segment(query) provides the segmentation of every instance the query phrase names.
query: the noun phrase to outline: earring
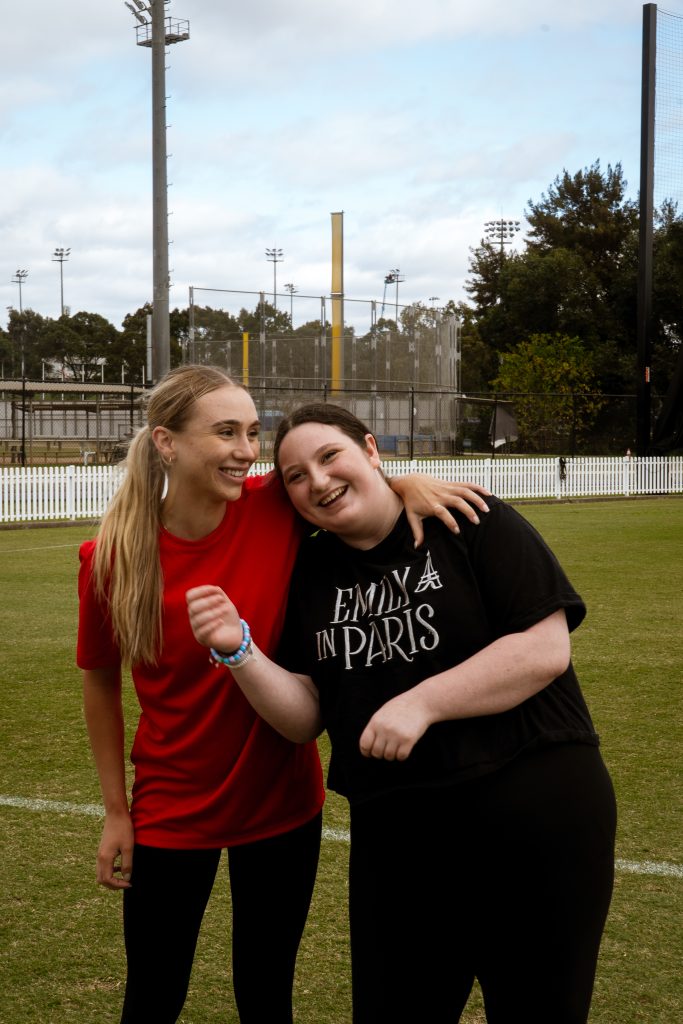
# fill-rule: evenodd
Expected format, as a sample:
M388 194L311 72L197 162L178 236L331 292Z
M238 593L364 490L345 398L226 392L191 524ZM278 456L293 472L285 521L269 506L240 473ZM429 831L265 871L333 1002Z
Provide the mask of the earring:
M175 460L170 456L167 459L163 456L161 456L163 464L167 467L171 467L174 463Z

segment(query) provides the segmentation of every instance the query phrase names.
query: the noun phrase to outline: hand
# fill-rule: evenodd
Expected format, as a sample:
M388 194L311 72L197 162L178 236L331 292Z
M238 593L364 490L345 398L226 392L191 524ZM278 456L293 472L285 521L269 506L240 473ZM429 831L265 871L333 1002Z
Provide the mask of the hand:
M421 697L418 689L414 688L390 700L373 715L360 737L360 749L363 756L381 759L401 761L407 759L415 744L427 730L431 722L427 708Z
M424 542L422 519L428 516L437 516L453 533L459 533L458 524L447 508L455 508L475 524L480 523L476 508L483 512L489 511L483 496L492 494L488 489L478 484L441 481L427 474L416 473L400 478L392 478L390 482L392 487L400 496L405 506L407 518L415 539L415 548Z
M114 891L132 887L130 882L133 860L134 831L130 815L126 810L120 813L107 814L97 856L97 883Z
M212 647L218 651L229 652L237 650L242 642L242 628L237 610L222 589L216 586L205 585L187 591L186 598L190 623L195 637L199 643L207 647Z

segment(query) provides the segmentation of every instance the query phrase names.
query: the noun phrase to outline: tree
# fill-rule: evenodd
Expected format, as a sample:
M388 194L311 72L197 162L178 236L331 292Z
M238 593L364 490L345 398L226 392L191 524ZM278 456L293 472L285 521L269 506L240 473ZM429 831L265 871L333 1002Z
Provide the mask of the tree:
M245 308L241 308L238 318L241 331L256 335L263 331L269 334L282 334L291 332L291 323L290 314L282 309L278 309L272 304L264 300L263 303L258 302L253 311L249 311Z
M82 311L70 317L60 317L60 321L64 321L66 348L63 358L64 363L74 378L90 382L101 378L104 367L111 364L112 353L115 349L119 332L114 325L99 314Z
M624 247L632 233L637 230L638 212L636 203L625 198L627 185L620 162L613 169L610 164L603 174L598 159L594 164L572 175L565 169L536 204L529 200L526 216L530 229L527 240L528 250L543 253L562 248L577 253L586 265L608 289L622 258Z
M554 443L565 443L569 434L575 439L588 430L601 406L601 400L595 397L596 384L592 357L579 338L561 334L535 334L518 343L512 351L502 354L500 369L492 384L495 391L513 397L520 444L528 450L541 450L554 447Z
M461 391L466 394L478 394L490 392L490 382L497 372L499 363L499 357L497 351L485 342L480 334L474 309L461 302L456 304L451 299L443 311L447 314L456 315L462 324L461 339Z
M132 314L127 314L122 323L122 328L115 346L112 351L109 372L111 379L120 379L121 367L129 380L142 381L147 375L147 322L153 311L152 303L146 303ZM188 311L175 309L169 314L170 330L170 367L178 365L182 362L183 349L187 347L189 317Z
M70 315L63 315L56 320L52 320L47 323L46 329L42 337L42 356L54 369L58 369L59 373L64 377L69 355L78 353L80 345L80 338L72 328Z
M653 253L653 296L654 332L652 360L652 373L653 391L660 396L667 392L683 342L683 219L679 216L676 204L666 201L657 213L657 222L654 234Z
M529 201L527 215L530 228L524 253L503 253L486 239L472 253L467 290L474 300L473 320L482 343L504 354L532 334L558 334L578 337L594 356L594 369L604 391L633 391L636 378L636 291L638 248L638 217L636 205L625 197L626 185L620 164L602 171L599 161L571 176L565 169L538 202Z
M9 375L13 360L13 350L8 332L0 327L0 376L4 378Z
M45 336L50 321L31 309L26 309L21 312L11 308L8 325L8 362L9 376L20 377L23 373L26 378L38 379L42 378L42 361L46 356Z

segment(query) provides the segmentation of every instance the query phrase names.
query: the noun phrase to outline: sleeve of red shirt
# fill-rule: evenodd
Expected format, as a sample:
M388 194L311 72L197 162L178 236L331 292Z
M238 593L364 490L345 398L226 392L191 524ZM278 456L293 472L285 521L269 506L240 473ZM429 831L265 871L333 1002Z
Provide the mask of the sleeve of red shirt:
M92 574L92 565L96 541L85 541L79 549L80 566L78 579L79 613L77 649L77 665L82 669L93 669L114 666L121 662L117 646L114 640L108 611L96 594Z

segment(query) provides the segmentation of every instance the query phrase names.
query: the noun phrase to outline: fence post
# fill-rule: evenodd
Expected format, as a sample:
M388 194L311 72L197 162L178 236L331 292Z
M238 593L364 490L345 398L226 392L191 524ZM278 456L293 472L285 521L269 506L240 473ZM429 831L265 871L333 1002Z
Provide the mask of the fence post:
M623 460L622 487L623 494L628 497L630 494L630 477L631 453L629 448Z
M561 501L562 493L562 485L563 481L566 477L566 461L563 457L559 457L556 461L555 466L555 473L556 499Z
M75 520L75 465L68 465L66 468L66 517L72 520Z
M21 465L25 467L26 465L26 403L27 399L26 384L26 378L22 371L22 379L21 400L22 404L21 423Z

